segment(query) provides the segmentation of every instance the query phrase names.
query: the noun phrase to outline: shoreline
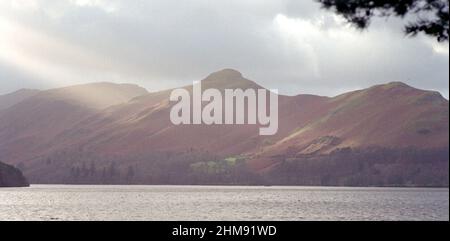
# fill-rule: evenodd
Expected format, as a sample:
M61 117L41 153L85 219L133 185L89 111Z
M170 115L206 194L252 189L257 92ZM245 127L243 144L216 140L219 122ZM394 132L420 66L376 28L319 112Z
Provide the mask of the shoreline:
M320 188L327 189L325 188L340 189L449 189L449 186L445 187L439 186L435 187L425 186L317 186L295 185L273 185L269 186L265 185L208 185L184 185L162 184L31 184L27 187L3 187L6 188L28 188L44 186L50 186L61 187L65 186L70 187L181 187L185 187L212 188L216 187L221 188L252 188L283 189L295 188L308 189Z

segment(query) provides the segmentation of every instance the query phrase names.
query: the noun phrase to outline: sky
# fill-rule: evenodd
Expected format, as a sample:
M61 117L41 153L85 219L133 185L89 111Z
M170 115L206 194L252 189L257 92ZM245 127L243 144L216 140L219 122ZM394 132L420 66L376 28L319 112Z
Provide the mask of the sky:
M413 38L406 37L402 31L404 20L393 18L375 19L367 30L361 31L354 28L334 13L321 9L320 4L312 0L130 0L0 0L0 95L23 88L44 89L93 82L135 83L153 91L182 86L204 78L210 73L226 68L238 69L244 76L268 88L277 89L282 95L311 94L333 96L348 91L395 81L401 81L418 88L438 91L448 99L449 93L449 42L442 43L423 35Z

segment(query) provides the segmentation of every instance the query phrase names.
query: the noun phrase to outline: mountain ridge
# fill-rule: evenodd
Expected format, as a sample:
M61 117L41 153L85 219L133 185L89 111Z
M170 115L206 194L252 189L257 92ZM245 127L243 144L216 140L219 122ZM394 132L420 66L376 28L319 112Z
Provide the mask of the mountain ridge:
M18 127L20 118L28 119L27 107L21 111L21 104L12 113L19 113L15 121L7 114L0 117L0 139L9 141L0 141L0 158L12 164L26 166L24 171L33 183L77 183L196 184L252 184L334 185L448 185L448 129L448 101L435 92L420 90L397 81L331 97L309 95L279 96L279 130L276 135L267 137L259 136L257 125L195 125L173 126L169 119L170 108L174 105L167 99L172 89L156 92L144 93L117 104L99 105L92 109L81 105L67 113L61 108L50 107L54 112L49 111L39 118L42 128L37 128L31 123ZM256 83L247 79L238 71L226 69L211 74L202 80L202 88L263 88ZM361 166L360 173L370 173L360 178L354 166ZM337 175L328 174L327 167L336 170ZM345 167L338 167L350 160L354 160ZM313 176L303 172L312 168ZM43 106L51 106L53 102L43 102ZM49 130L44 123L53 123ZM187 90L192 91L192 86L184 86ZM68 114L71 121L63 120ZM427 163L437 163L430 168ZM24 133L23 127L31 129Z

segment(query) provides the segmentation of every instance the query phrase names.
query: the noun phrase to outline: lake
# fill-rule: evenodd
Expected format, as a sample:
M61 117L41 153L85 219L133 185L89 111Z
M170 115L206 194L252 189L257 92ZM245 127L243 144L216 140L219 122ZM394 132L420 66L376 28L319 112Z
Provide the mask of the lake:
M0 188L0 220L177 220L272 220L401 220L449 220L449 188L358 188L336 187L251 187L229 186L82 186L60 185L33 185L28 188Z

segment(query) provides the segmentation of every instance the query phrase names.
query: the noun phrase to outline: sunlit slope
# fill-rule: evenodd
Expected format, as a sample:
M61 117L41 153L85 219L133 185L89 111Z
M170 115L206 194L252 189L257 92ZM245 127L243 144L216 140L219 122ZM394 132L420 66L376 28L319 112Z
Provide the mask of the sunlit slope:
M48 151L58 147L49 143L58 140L57 136L64 131L70 129L82 120L91 115L108 107L126 102L136 97L148 93L145 89L132 85L123 85L107 83L98 83L68 87L40 92L29 98L3 111L0 117L0 159L9 162L14 162L26 160L48 152Z

